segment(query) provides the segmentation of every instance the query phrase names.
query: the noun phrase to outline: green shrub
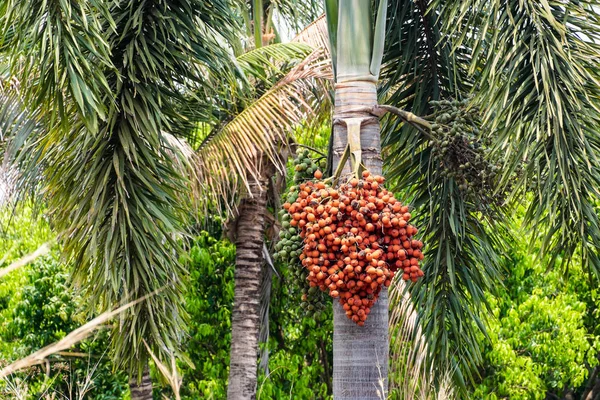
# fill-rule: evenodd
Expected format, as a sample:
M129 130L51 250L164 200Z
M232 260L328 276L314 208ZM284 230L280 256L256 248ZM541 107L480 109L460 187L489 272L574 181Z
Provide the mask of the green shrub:
M10 299L1 303L0 320L0 358L4 364L12 362L60 339L86 322L81 299L69 283L68 267L60 260L59 249L55 247L50 253L37 259L30 265L21 268L4 277L0 282L0 293L10 295ZM33 367L10 377L0 388L0 399L14 399L19 392L28 393L28 398L39 399L43 394L70 399L80 398L83 393L86 398L101 400L121 400L127 390L126 377L120 373L114 373L107 354L108 332L102 331L94 337L75 346L66 352L50 356L47 364ZM21 214L17 214L0 240L0 246L7 251L9 262L35 250L39 245L50 239L51 235L49 228L43 219L33 220L28 210Z
M567 281L557 267L547 272L545 264L534 258L524 246L515 249L508 266L503 295L496 299L490 299L494 318L490 318L488 327L489 341L483 339L485 363L482 382L474 390L474 398L497 399L544 399L549 392L561 397L569 390L579 393L585 385L589 370L597 364L597 355L600 350L600 338L590 317L598 308L598 298L588 284L586 275L576 262L570 266L570 277Z

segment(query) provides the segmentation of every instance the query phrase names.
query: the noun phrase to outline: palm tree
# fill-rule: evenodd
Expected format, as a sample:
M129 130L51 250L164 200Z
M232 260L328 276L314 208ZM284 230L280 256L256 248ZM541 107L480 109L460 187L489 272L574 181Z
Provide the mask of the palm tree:
M518 1L500 2L455 1L417 2L390 1L380 100L423 116L436 112L430 101L449 99L466 100L470 109L479 109L481 118L479 139L487 138L491 152L485 159L496 164L498 176L489 192L499 193L501 201L486 200L471 191L465 194L454 176L443 173L438 156L433 151L441 141L435 130L418 130L400 121L386 120L382 132L387 175L416 207L415 213L427 247L423 281L409 288L419 313L418 323L428 340L428 360L436 369L449 367L457 386L465 397L466 386L475 379L482 360L478 337L485 335L487 296L494 293L501 280L501 260L505 246L512 240L504 227L511 223L511 203L527 207L526 226L531 229L533 239L542 237L541 255L548 254L566 267L574 255L581 254L593 277L597 277L600 267L596 250L600 241L600 223L597 210L599 141L595 132L598 127L598 68L591 60L600 55L598 15L595 3Z
M113 2L11 0L0 3L2 23L2 47L15 75L28 85L21 88L26 106L39 112L39 122L45 127L13 142L20 145L17 158L26 184L32 170L41 169L43 193L66 253L74 260L73 276L86 290L91 312L103 311L137 298L146 298L121 316L113 331L111 352L116 365L124 367L139 381L147 374L148 348L161 359L169 359L177 349L183 326L181 280L185 271L178 258L182 237L185 233L188 183L172 160L181 154L167 139L166 133L181 135L187 131L188 95L214 72L229 70L229 51L219 44L222 37L232 35L235 25L226 1L119 1ZM139 398L151 398L151 385L144 385L142 389L132 391ZM159 296L144 297L159 290Z
M371 3L357 0L326 1L326 8L332 57L335 73L335 103L332 148L333 167L336 168L347 146L353 141L360 143L358 151L362 150L362 161L373 174L382 174L382 165L379 121L371 112L377 104L377 85L383 48L387 1L380 1L375 24L372 19L373 12ZM335 399L377 399L387 397L389 348L388 325L388 301L387 290L383 289L364 326L360 327L347 318L340 304L334 302L334 339L333 394ZM357 162L362 162L359 154ZM346 173L351 170L346 166Z
M189 129L187 121L213 121L212 108L192 108L186 94L218 79L212 74L229 55L218 43L219 32L228 36L235 24L225 1L121 1L113 2L10 0L1 3L2 48L21 82L27 82L22 98L46 129L32 130L14 142L28 182L34 167L42 171L44 192L68 253L76 260L76 278L87 286L91 307L101 310L162 288L163 293L139 304L115 326L113 354L140 379L148 358L142 339L164 360L177 341L181 323L179 290L182 268L177 259L178 235L184 231L186 212L172 205L185 205L188 181L171 162L176 151L162 132L178 134ZM468 106L478 108L494 150L488 160L500 160L501 168L493 189L514 200L524 193L537 199L528 204L527 225L544 238L542 252L569 261L578 250L594 275L599 276L600 223L596 207L599 193L598 88L598 16L595 2L493 1L379 1L376 23L369 2L354 0L326 1L337 87L333 153L338 158L345 145L347 131L357 127L348 117L366 118L360 130L364 161L373 172L381 172L380 131L371 114L378 100L423 116L436 111L431 100L471 98ZM413 203L428 247L424 281L409 288L419 313L418 323L428 340L427 353L434 366L450 366L457 384L463 388L474 379L481 355L476 336L485 330L485 299L500 279L499 267L507 213L505 201L480 210L480 197L464 194L454 176L442 173L442 161L431 153L441 140L431 125L415 129L404 120L385 119L381 133L387 175ZM334 392L337 398L367 398L385 395L387 374L387 304L383 295L365 327L359 330L336 311ZM301 101L284 105L266 101L254 109L262 116L237 125L242 136L214 134L207 144L221 143L214 159L200 158L213 177L205 174L200 181L219 189L225 177L236 184L224 188L244 188L261 196L254 182L264 182L256 163L276 160L278 146L287 136L277 137L268 121ZM317 78L307 69L297 68L291 86ZM274 98L285 99L285 84L264 92ZM374 347L349 352L359 338ZM379 93L376 86L382 56L383 63ZM255 10L269 10L261 1L254 1ZM255 27L264 25L255 12ZM236 190L214 192L227 196ZM256 248L248 249L256 260Z
M591 127L597 127L597 69L589 60L600 53L595 40L598 33L597 12L591 4L547 5L543 2L409 2L399 1L379 2L380 11L376 14L360 1L326 1L336 80L336 103L333 157L340 156L346 145L346 116L369 119L378 100L423 116L435 112L433 100L458 99L481 110L479 140L490 138L496 151L486 157L487 163L498 163L493 170L501 171L483 196L474 191L463 193L462 184L451 174L445 174L432 150L441 144L439 130L426 121L417 128L406 122L415 116L393 110L405 118L384 120L382 135L388 179L414 204L425 241L429 245L425 280L408 288L419 311L418 326L428 340L425 352L443 379L446 367L454 372L454 381L463 392L468 381L474 379L482 355L476 338L485 330L486 298L500 279L500 261L504 244L511 240L502 224L507 223L508 203L529 192L539 200L529 203L527 225L544 238L541 252L564 257L567 266L577 247L594 275L598 275L598 256L594 250L600 239L599 217L595 207L598 197L598 164L585 161L597 159L600 147ZM354 338L360 337L363 343L375 342L384 350L387 332L383 322L362 332L341 317L334 326L334 397L339 398L375 398L378 377L386 379L385 369L377 366L379 355L372 349L365 353L350 351ZM371 170L380 172L378 125L373 122L360 132L365 161ZM372 14L387 20L385 45L381 35L382 27L370 20ZM375 86L381 52L384 58L379 94ZM360 379L371 376L370 383ZM353 110L344 116L344 108ZM352 355L363 357L355 362Z
M269 214L267 203L280 195L272 179L276 172L285 172L287 148L295 128L322 114L321 110L327 105L326 98L327 81L331 75L331 67L323 48L314 48L304 42L322 44L321 34L324 30L324 18L305 29L292 43L271 45L252 50L238 57L238 62L252 83L252 87L263 85L267 87L259 97L231 116L231 120L223 126L218 125L199 146L196 161L200 196L205 198L204 202L223 207L234 221L230 226L234 233L237 252L236 259L234 307L232 313L232 333L228 395L232 399L252 399L256 393L258 344L260 324L261 275L264 259L266 221ZM284 73L273 85L272 77Z

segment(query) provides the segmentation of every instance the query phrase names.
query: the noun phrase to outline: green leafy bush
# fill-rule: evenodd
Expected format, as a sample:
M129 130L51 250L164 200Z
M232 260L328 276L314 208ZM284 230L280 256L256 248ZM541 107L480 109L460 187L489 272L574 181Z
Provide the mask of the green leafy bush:
M231 312L234 296L235 245L225 240L218 240L203 231L196 240L190 252L188 292L186 296L186 309L189 315L189 336L183 344L187 358L195 365L195 369L183 362L178 366L183 377L182 398L187 400L203 398L221 399L226 397L231 333ZM331 377L332 357L332 319L325 315L318 322L300 308L299 288L293 288L294 282L291 272L281 265L280 278L274 276L270 314L269 373L259 372L257 399L289 398L290 393L294 399L330 398L331 390L328 386Z
M588 285L586 276L579 265L575 263L571 264L569 281L558 272L561 268L555 268L548 272L544 264L528 253L524 246L515 250L507 269L509 273L501 297L490 300L494 316L490 319L488 329L489 341L483 340L486 365L481 383L475 388L474 398L497 399L543 399L550 393L561 397L570 391L574 393L581 392L591 367L597 364L597 355L600 350L600 337L588 317L598 310L598 298Z
M185 380L181 393L184 399L212 398L219 399L226 397L230 343L231 339L231 312L234 295L235 246L227 241L218 241L206 232L202 232L190 251L189 278L186 300L186 309L189 315L189 336L183 345L188 358L195 364L195 369L184 363L180 365Z
M77 291L69 285L68 267L60 260L59 249L55 247L50 253L37 259L30 265L21 268L4 277L0 282L0 292L10 295L10 299L3 302L0 314L0 358L2 364L12 362L60 339L87 321ZM10 377L0 388L0 399L13 399L26 393L28 398L39 399L43 394L67 399L90 398L101 400L121 400L128 389L126 376L120 373L114 373L106 353L108 342L107 332L101 332L96 336L77 345L68 351L51 356L46 364L36 366ZM42 243L50 239L51 233L44 219L34 220L26 209L11 221L0 240L0 245L8 255L6 259L12 261L35 250Z

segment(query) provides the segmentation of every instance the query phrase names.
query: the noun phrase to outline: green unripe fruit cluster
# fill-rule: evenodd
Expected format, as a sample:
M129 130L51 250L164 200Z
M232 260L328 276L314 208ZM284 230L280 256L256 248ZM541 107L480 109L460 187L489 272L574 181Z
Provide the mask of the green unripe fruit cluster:
M297 296L302 299L301 308L307 313L319 321L326 317L325 312L329 299L327 295L314 287L310 287L308 281L308 270L302 266L299 257L302 252L304 244L296 228L291 225L291 215L286 211L282 209L279 213L281 228L279 235L279 240L274 247L275 251L274 255L277 260L285 264L291 269L294 282L290 290L298 291ZM314 175L317 170L323 171L326 166L326 160L322 158L319 162L313 158L308 150L303 149L298 152L293 162L294 168L293 184L283 196L283 202L293 203L297 200L299 193L298 185L314 179Z
M431 152L431 156L438 166L436 170L443 178L452 179L463 196L469 197L482 208L493 202L497 204L504 201L504 196L500 194L495 194L494 186L500 167L494 160L490 149L491 143L489 132L482 128L478 110L469 106L469 98L462 100L448 100L434 101L430 103L434 109L435 119L431 126L431 131L434 138L434 145Z

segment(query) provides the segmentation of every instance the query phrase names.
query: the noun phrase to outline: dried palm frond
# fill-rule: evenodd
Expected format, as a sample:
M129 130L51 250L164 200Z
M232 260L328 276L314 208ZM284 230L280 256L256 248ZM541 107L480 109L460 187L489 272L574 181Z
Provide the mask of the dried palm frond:
M164 378L166 378L173 391L176 400L180 400L181 398L180 391L181 387L182 379L178 374L176 362L176 358L174 354L170 354L170 367L168 367L162 362L159 359L152 351L150 347L145 340L143 342L152 359Z
M106 322L137 304L145 301L149 298L159 293L163 289L160 289L141 298L128 303L116 309L105 312L78 328L71 332L62 339L35 352L26 357L19 360L3 368L0 372L0 379L8 376L23 369L43 363L47 357L58 352L68 349L90 336L94 331L103 326Z
M0 278L32 262L38 258L46 254L50 251L53 242L46 242L40 246L32 253L28 254L4 268L0 269Z
M298 43L304 43L309 45L314 48L321 48L329 50L329 38L325 13L310 24L295 37L291 42Z
M257 169L260 157L266 157L280 172L284 172L285 162L279 156L279 149L288 143L289 135L299 126L317 116L328 99L327 86L332 77L330 63L324 50L320 48L314 51L261 97L244 110L220 130L207 137L200 147L196 156L197 174L199 178L200 192L207 196L201 202L225 206L226 211L233 212L235 208L235 199L247 189L249 180L259 180Z
M419 324L418 315L413 299L407 291L405 282L401 280L394 280L389 293L390 315L389 321L390 335L390 357L389 386L391 398L406 400L417 400L451 399L454 393L450 371L447 367L441 367L434 368L432 360L429 356L428 341ZM436 379L436 374L443 374L440 379Z

